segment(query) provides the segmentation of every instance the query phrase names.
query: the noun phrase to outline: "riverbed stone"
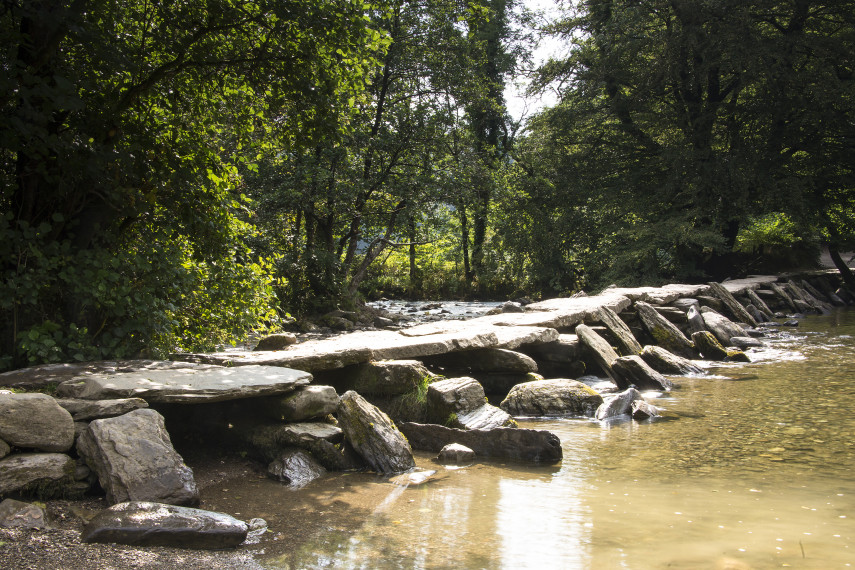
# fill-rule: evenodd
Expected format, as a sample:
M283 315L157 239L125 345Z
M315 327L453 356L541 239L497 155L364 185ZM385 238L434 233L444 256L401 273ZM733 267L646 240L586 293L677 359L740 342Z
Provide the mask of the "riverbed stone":
M277 458L270 463L267 470L269 476L294 488L301 488L326 474L326 469L309 453L302 449L295 448L282 451Z
M49 452L66 452L74 445L74 423L70 413L57 404L55 399L45 394L37 393L12 393L8 394L0 394L0 438L12 446Z
M254 455L267 462L275 461L283 451L292 448L299 448L307 451L328 470L337 471L346 471L361 468L364 464L360 457L356 456L344 440L344 434L340 428L331 424L315 422L258 424L239 435Z
M602 396L588 386L575 380L565 379L548 379L520 384L514 387L500 405L503 410L515 416L552 416L575 415L591 416L603 400Z
M42 529L47 527L46 514L43 508L35 504L29 503L8 498L0 502L0 527L9 528Z
M95 472L111 503L121 503L127 501L153 501L174 504L190 504L198 502L198 493L192 470L186 466L181 456L175 451L164 425L164 418L153 409L137 409L122 416L91 421L86 431L77 440L77 451Z
M653 306L643 302L636 302L635 306L641 320L645 327L657 344L673 353L686 358L692 358L697 355L692 342L672 323L660 315Z
M473 411L485 404L486 396L483 388L478 381L470 377L460 377L437 381L429 385L426 396L426 401L428 416L438 423L445 423L451 414L459 415Z
M660 416L658 409L642 399L638 400L634 400L631 405L630 414L633 420L640 421Z
M99 512L88 522L81 534L81 541L85 543L115 543L136 546L159 546L198 549L220 549L236 547L244 541L248 532L248 524L227 514L154 502L133 501L120 503Z
M743 322L752 326L757 326L757 322L735 298L732 293L719 283L715 282L709 282L708 284L716 296L720 298L730 312L738 321Z
M673 386L672 382L664 376L652 368L638 355L619 357L612 365L615 376L620 380L616 380L619 389L625 389L633 385L642 390L670 391Z
M606 400L600 405L595 414L597 420L604 420L629 414L631 413L632 403L637 400L643 400L641 393L633 386Z
M57 398L57 403L71 414L75 422L119 416L129 412L135 409L148 408L148 403L144 400L140 398L130 398L103 400L86 400L71 398Z
M401 424L401 430L416 449L437 453L449 443L458 443L472 449L478 456L499 458L519 461L551 464L560 462L563 456L560 440L556 435L548 431L517 428L497 428L489 430L461 430L433 424L422 424L407 422Z
M271 351L282 350L297 342L297 336L291 333L280 333L264 336L266 337L261 338L253 350L260 351Z
M721 314L708 307L703 307L701 311L707 330L709 330L724 347L730 344L730 339L735 336L745 336L744 329L740 326Z
M706 360L722 361L727 358L727 351L710 331L700 331L693 334L692 338L697 348Z
M652 345L648 345L643 348L640 356L649 366L658 372L663 374L680 375L687 375L691 374L696 375L703 373L703 369L692 363L692 361L676 355L659 346Z
M374 361L344 368L331 374L335 374L335 385L346 390L353 390L360 394L377 395L403 395L415 390L424 382L431 382L436 377L419 360L387 360L385 361Z
M463 445L455 443L451 443L443 447L436 458L439 463L455 465L465 465L473 463L477 454L471 449Z
M365 400L362 396L353 391L347 391L341 398L337 415L340 426L348 440L358 454L362 456L371 468L382 473L393 473L407 471L415 466L412 450L407 440L385 413Z
M0 496L13 492L27 492L38 491L40 495L61 495L64 486L72 482L75 469L75 461L67 455L59 453L21 453L8 456L0 460Z
M600 307L596 313L600 321L610 331L617 341L619 349L622 355L635 355L640 353L643 348L633 335L630 329L626 324L613 310L608 307Z

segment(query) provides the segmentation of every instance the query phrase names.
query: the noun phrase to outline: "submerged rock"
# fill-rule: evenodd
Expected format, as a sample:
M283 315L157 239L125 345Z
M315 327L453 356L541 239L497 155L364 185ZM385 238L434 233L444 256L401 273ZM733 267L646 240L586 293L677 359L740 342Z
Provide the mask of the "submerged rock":
M756 338L749 336L738 336L730 338L730 344L742 350L749 348L759 348L764 346L764 343Z
M305 450L296 448L281 452L278 458L271 462L268 466L268 475L277 480L295 488L302 487L326 474L326 469Z
M45 394L37 393L8 393L0 395L0 438L12 446L50 452L66 452L74 445L74 423L70 413L57 404L55 399Z
M198 492L192 471L173 447L162 416L152 409L138 409L119 417L94 420L77 440L77 452L85 458L87 465L94 470L111 503L142 500L174 504L192 504L198 502Z
M634 400L631 405L630 414L633 420L640 421L654 417L658 417L659 413L658 409L642 399L638 400Z
M438 452L449 443L458 443L472 449L478 456L493 457L530 462L555 463L561 461L563 455L559 438L549 431L517 428L497 428L489 430L461 430L433 424L403 423L401 429L413 446L417 449L434 452Z
M353 391L348 391L341 398L337 415L340 426L346 437L358 454L362 456L371 468L382 473L403 472L415 466L412 450L407 440L387 415Z
M474 462L476 455L474 451L468 447L455 443L443 446L435 460L443 464L464 465Z
M716 338L722 345L726 346L730 344L730 339L735 336L745 336L744 329L724 316L705 306L701 311L706 327Z
M603 403L597 410L595 416L597 420L605 420L611 418L629 414L632 407L633 402L637 400L643 400L641 393L633 387L630 388L616 395Z
M219 549L236 547L246 539L248 528L246 523L223 513L151 502L123 502L97 513L85 527L81 535L81 541L87 543L115 543L136 546L160 546L199 549Z
M563 379L552 379L529 382L515 386L501 403L500 407L507 412L516 416L541 416L584 415L591 416L604 399L599 394L588 386L575 380Z
M702 331L693 333L692 338L697 348L706 360L724 361L727 357L727 352L715 336L710 331Z

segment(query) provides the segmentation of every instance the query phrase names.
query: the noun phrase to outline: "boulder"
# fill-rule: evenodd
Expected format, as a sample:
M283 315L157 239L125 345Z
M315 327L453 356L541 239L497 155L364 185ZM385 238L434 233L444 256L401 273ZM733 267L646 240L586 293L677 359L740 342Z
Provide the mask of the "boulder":
M697 354L691 341L673 324L658 313L653 306L640 301L635 304L639 316L645 327L657 344L675 354L688 358L693 358Z
M11 448L10 447L5 441L1 440L0 441L0 459L1 459L7 456L11 452Z
M597 316L602 323L614 336L617 341L619 349L622 355L636 355L640 353L642 349L641 345L635 338L629 328L611 308L603 306L599 308L597 312Z
M288 333L281 333L277 334L271 334L260 339L254 350L259 351L272 351L284 349L291 345L296 344L297 340L296 334Z
M425 362L430 365L474 372L528 373L529 372L536 372L538 368L536 362L529 356L515 351L499 348L486 348L462 352L454 352L442 355L426 358Z
M67 455L58 453L22 453L8 456L0 461L0 495L18 491L39 491L39 495L50 494L61 494L62 486L73 481L75 469L75 461ZM55 490L59 493L44 492Z
M591 416L603 400L599 394L588 386L575 380L561 379L549 379L519 384L512 389L500 406L505 411L515 416L548 416L581 415Z
M12 446L50 452L65 452L74 445L74 424L71 414L57 404L53 397L39 393L9 393L0 395L0 439Z
M324 417L335 412L338 408L339 396L333 387L312 384L298 388L286 395L254 399L249 404L255 413L263 415L270 419L291 422L301 422L307 420Z
M714 335L708 331L702 331L692 334L692 338L697 348L706 360L722 361L727 358L727 352Z
M151 403L199 403L284 394L311 382L312 375L303 371L273 366L250 366L232 367L208 365L195 365L189 368L157 369L123 373L104 373L94 374L60 384L57 389L58 396L94 400L136 397L142 398Z
M501 305L501 313L521 313L526 312L524 308L519 302L509 301Z
M460 415L473 411L485 404L486 398L484 390L480 383L472 377L462 377L442 380L429 384L427 392L427 410L430 417L437 423L445 423L446 419L452 414Z
M148 408L148 403L144 400L140 398L133 398L102 400L89 400L60 398L56 400L59 405L70 413L75 422L119 416L129 412L135 409Z
M709 282L708 284L715 295L720 298L727 308L737 321L743 322L753 326L757 326L757 322L735 298L726 288L719 283L713 282Z
M468 412L457 414L455 418L447 424L450 427L465 429L491 429L501 427L517 427L515 420L506 412L499 408L490 404L485 404L475 409Z
M639 355L619 357L613 364L613 371L615 375L619 380L615 380L619 389L625 389L633 385L642 390L670 391L673 385L671 381L648 365Z
M401 395L411 392L419 387L426 379L430 382L435 376L418 360L388 360L386 361L375 361L348 367L335 372L335 378L336 386L342 387L346 390L353 390L360 394L379 395Z
M469 464L474 462L476 455L474 451L466 446L455 443L451 443L443 447L436 458L437 461L443 464L462 465Z
M735 336L745 336L744 329L740 326L708 307L703 307L701 313L707 329L711 332L722 345L726 346L730 344L730 339Z
M85 543L115 543L136 546L160 546L197 549L220 549L236 547L244 541L248 532L247 524L226 514L153 502L135 502L117 504L99 512L90 520L81 533L81 541Z
M437 453L449 443L458 443L472 449L478 456L499 458L520 461L546 463L550 464L560 462L563 455L560 440L556 435L548 431L517 428L497 428L489 430L461 430L433 424L401 423L401 430L416 449Z
M47 528L46 515L44 509L37 505L7 498L0 503L0 527L7 528L23 528L28 529Z
M626 415L630 413L633 402L637 400L643 400L641 393L633 387L631 387L612 397L599 406L596 412L595 416L597 420L604 420L619 416Z
M268 475L294 488L303 487L312 481L321 477L326 474L326 469L305 450L296 448L283 451L268 466Z
M644 346L640 356L648 365L659 373L675 375L702 374L704 370L694 364L689 360L673 354L661 347L653 345Z
M576 333L580 341L586 348L595 361L609 377L615 379L612 370L612 364L618 357L618 355L605 339L604 339L590 327L581 323L576 328Z
M658 409L642 399L638 400L634 400L631 405L630 414L633 420L640 421L654 417L658 417L659 415Z
M764 346L764 343L756 338L749 336L737 336L730 339L730 344L736 347L741 350L744 350L748 348L759 348Z
M77 451L95 472L111 503L142 500L176 504L190 504L198 501L198 493L192 471L185 465L182 457L174 450L162 416L152 409L137 409L122 416L91 421L87 430L77 439Z
M348 440L358 454L362 456L371 468L382 473L403 472L415 466L412 450L407 440L385 413L376 408L355 392L349 390L341 398L337 415L340 426Z
M692 305L687 311L687 330L689 335L699 331L706 330L706 326L698 306Z

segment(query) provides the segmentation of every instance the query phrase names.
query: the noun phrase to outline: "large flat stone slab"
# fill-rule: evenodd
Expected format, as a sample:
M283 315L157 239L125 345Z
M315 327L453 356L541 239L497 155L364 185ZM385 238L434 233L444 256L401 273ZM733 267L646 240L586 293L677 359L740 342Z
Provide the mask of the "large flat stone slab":
M99 361L79 363L44 364L11 371L0 374L0 386L28 389L39 389L51 384L57 384L81 377L96 374L107 374L134 372L152 370L170 370L191 368L198 367L197 363L151 360L121 360L119 361Z
M448 444L457 443L472 449L479 456L500 458L521 461L545 463L549 464L561 461L563 454L559 437L548 431L517 428L497 428L485 430L461 430L432 424L404 423L399 427L415 449L435 452L439 452Z
M96 373L65 382L56 389L59 396L89 400L98 400L134 397L143 399L150 403L193 403L212 402L288 393L311 382L312 376L307 372L280 367L266 366L247 366L238 368L206 365L197 365L189 368L156 369L123 373Z

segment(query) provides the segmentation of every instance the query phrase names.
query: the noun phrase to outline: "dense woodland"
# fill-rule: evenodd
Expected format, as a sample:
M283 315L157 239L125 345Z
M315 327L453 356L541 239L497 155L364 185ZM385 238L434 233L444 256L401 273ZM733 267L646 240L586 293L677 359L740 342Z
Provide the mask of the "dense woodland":
M116 358L213 348L261 328L276 329L287 316L316 313L374 296L443 297L558 296L609 285L705 280L811 263L822 245L835 253L855 247L855 2L794 0L673 0L564 2L561 18L547 20L508 0L1 0L0 16L0 370L34 363ZM526 74L532 88L557 90L558 103L522 120L509 117L503 95L507 84ZM535 42L544 36L560 40L568 56L534 66L529 55Z

